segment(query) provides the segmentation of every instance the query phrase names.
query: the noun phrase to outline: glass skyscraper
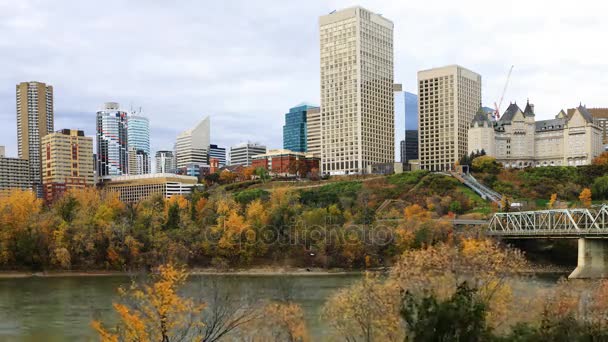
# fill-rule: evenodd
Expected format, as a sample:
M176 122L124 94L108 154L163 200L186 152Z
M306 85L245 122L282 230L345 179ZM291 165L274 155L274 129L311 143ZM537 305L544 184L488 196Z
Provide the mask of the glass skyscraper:
M290 109L288 113L285 114L285 124L283 127L283 148L296 152L307 152L307 113L309 109L318 108L318 107L305 104L301 104Z
M99 177L118 176L128 174L128 145L127 124L128 116L127 112L119 110L119 104L114 102L107 102L102 110L97 112L96 138L97 142L97 171Z
M395 160L404 163L410 160L418 159L418 107L418 95L402 90L401 84L396 84L394 93L395 97ZM416 145L415 149L412 147Z
M128 118L128 147L129 153L133 153L130 151L135 151L136 156L128 159L133 162L137 161L137 165L129 166L129 174L134 175L150 173L150 128L149 119L138 114L132 113Z

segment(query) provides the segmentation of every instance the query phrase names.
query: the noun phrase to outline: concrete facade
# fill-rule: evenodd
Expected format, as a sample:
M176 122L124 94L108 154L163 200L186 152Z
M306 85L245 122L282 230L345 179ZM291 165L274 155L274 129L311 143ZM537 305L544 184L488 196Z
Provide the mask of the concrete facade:
M32 188L40 199L43 195L42 180L41 147L41 139L46 135L54 131L54 118L53 87L44 83L32 81L33 82L22 82L16 86L16 100L18 151L18 155L20 159L27 159L29 163L30 180L32 181Z
M567 277L570 279L589 279L608 278L608 241L603 239L578 238L578 249L577 268Z
M187 176L172 174L147 174L149 175L125 176L115 177L106 181L103 185L105 190L117 192L119 194L121 201L129 203L135 203L148 198L158 193L165 198L169 198L176 195L187 195L191 193L198 181L196 177Z
M83 131L77 130L64 129L47 135L42 139L42 150L43 179L44 197L47 202L51 202L59 197L65 192L72 189L81 189L87 187L94 186L94 172L92 155L93 151L93 138L85 136Z
M358 6L334 12L319 18L320 42L321 114L321 172L329 174L352 174L363 173L370 164L393 162L395 158L394 137L394 111L393 22Z
M443 171L452 170L456 162L464 155L468 153L468 134L469 126L481 102L481 75L457 65L442 67L418 72L419 152L420 169L434 171Z
M0 197L8 195L12 190L32 190L31 174L29 170L30 164L28 160L15 158L0 158Z
M250 166L252 162L253 157L257 155L264 154L267 152L266 146L256 143L243 143L238 145L231 147L230 160L231 165L235 165Z
M307 152L308 152L320 158L321 156L321 111L318 107L307 110Z
M193 128L185 131L178 135L175 146L176 165L179 169L190 164L208 164L208 155L210 144L210 121L209 117L206 117Z

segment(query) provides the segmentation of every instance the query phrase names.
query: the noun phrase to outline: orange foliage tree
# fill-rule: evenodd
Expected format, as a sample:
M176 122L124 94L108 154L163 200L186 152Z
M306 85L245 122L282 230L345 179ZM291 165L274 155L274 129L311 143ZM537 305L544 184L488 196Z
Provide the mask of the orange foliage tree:
M196 319L204 308L204 304L196 304L192 299L184 298L178 294L178 290L184 283L187 277L185 269L171 265L159 266L159 273L155 275L153 283L145 285L132 284L128 289L120 289L121 298L125 299L125 303L113 303L114 308L119 317L119 321L115 328L105 328L101 322L96 320L91 323L93 328L99 335L101 341L106 342L129 341L156 341L193 340L202 340L202 336L198 335L200 324Z
M588 188L584 188L581 192L579 196L579 199L584 207L590 207L592 202L592 194L590 189Z

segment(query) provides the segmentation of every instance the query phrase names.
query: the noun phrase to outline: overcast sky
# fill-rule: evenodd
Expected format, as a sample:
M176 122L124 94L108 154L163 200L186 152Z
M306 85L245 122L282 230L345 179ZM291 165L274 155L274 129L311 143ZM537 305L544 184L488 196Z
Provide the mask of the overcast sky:
M15 84L22 81L42 81L54 86L55 104L55 128L81 128L88 135L94 136L95 113L106 101L117 101L125 109L141 107L151 121L152 150L170 149L178 133L192 126L208 114L211 118L211 142L226 146L249 140L261 142L271 148L282 147L283 114L291 107L301 102L319 103L319 66L318 17L337 9L360 5L383 15L395 23L395 81L404 84L405 90L415 92L416 71L449 64L460 64L482 75L484 104L489 106L499 98L509 67L516 65L505 100L524 104L528 97L536 106L537 118L551 118L561 109L576 106L581 101L589 107L608 107L608 6L605 1L468 0L430 1L397 0L373 1L269 1L261 0L183 1L149 0L127 1L61 1L0 0L0 145L6 145L8 156L16 156Z

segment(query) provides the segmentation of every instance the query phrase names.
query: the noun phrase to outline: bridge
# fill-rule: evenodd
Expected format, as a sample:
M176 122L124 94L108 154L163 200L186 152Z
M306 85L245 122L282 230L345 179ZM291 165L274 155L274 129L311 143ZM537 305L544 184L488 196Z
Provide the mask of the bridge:
M558 238L578 239L578 262L577 267L568 278L608 278L608 205L602 205L601 207L589 209L584 208L560 209L503 213L496 213L489 222L487 234L491 236L499 237L503 239Z

